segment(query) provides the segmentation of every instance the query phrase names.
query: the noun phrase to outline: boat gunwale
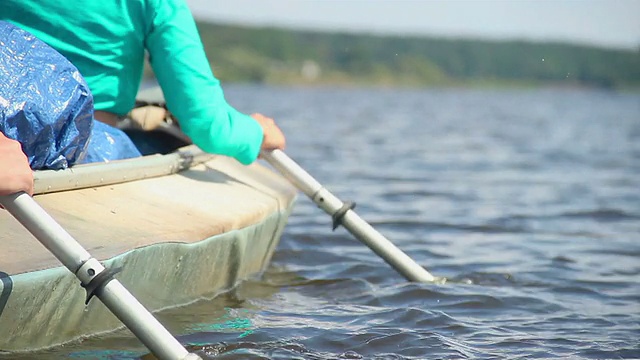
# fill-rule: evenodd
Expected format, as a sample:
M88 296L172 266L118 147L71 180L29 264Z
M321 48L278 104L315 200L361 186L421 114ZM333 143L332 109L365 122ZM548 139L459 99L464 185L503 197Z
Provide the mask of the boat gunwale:
M177 173L213 159L216 155L206 153L194 145L188 145L166 155L157 154L122 160L100 163L83 164L62 170L40 170L34 172L34 194L42 194L116 184L169 175Z

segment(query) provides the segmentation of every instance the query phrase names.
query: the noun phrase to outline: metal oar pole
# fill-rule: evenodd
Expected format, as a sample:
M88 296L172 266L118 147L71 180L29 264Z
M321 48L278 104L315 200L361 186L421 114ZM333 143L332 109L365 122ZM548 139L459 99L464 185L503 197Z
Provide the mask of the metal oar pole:
M35 200L25 193L20 193L6 196L0 196L0 203L38 240L79 279L90 295L96 295L114 315L121 320L144 345L158 358L164 360L192 360L201 359L198 355L189 353L159 322L118 280L114 279L99 261L94 258L38 204Z
M352 206L344 203L330 192L283 152L279 150L263 151L261 156L267 161L295 186L309 197L316 204L334 218L334 228L338 225L342 225L359 240L370 248L398 272L410 281L425 282L432 282L436 280L432 275L362 219L352 210Z

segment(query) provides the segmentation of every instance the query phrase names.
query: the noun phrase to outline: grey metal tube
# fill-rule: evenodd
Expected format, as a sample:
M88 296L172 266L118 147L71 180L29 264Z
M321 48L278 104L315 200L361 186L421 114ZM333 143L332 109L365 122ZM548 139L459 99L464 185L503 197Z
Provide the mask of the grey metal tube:
M130 330L154 355L161 359L184 359L189 353L159 322L119 281L114 279L105 285L103 289L97 296Z
M370 225L359 217L353 210L348 210L342 218L341 224L359 240L370 248L398 272L410 281L425 282L434 282L436 278L393 244ZM325 188L309 174L283 152L279 150L261 152L262 157L294 185L303 192L315 203L327 213L332 216L343 207L344 203Z
M39 170L34 173L34 182L35 194L39 194L91 187L102 186L156 177L177 173L183 170L207 161L216 156L205 152L193 145L182 148L170 154L162 155L158 154L106 163L95 163L78 165L64 170Z
M59 260L85 284L90 279L105 269L101 264L96 260L38 204L35 200L25 193L21 193L5 196L0 196L0 203ZM201 359L196 355L190 354L118 280L113 279L105 284L103 289L97 295L109 310L124 323L141 342L158 358L165 360ZM91 270L88 276L85 271L80 271L86 263L91 264Z

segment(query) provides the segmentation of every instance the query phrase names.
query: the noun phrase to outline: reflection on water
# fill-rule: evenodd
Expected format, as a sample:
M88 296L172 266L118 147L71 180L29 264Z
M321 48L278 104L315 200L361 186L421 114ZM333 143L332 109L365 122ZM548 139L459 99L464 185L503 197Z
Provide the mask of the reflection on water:
M272 263L262 278L245 282L232 292L190 306L160 313L160 319L184 343L207 359L345 359L508 358L640 358L640 95L583 90L474 91L458 89L436 90L396 90L272 88L241 86L226 89L229 101L247 112L261 111L277 119L288 136L288 153L337 196L358 202L357 213L435 275L448 278L445 284L409 284L343 229L331 232L330 218L304 197L299 200ZM152 358L127 330L39 354L40 359L68 358L111 359Z

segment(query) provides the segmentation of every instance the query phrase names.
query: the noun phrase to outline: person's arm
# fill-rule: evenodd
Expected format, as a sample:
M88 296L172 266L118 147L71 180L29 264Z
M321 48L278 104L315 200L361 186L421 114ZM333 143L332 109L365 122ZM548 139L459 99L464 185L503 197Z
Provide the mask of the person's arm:
M0 195L7 195L23 191L33 196L34 178L26 156L22 151L20 143L14 140L7 138L4 134L0 132Z
M182 0L157 1L158 6L153 10L152 21L149 25L145 44L149 52L151 65L163 91L168 108L178 120L183 131L191 138L194 143L207 152L232 156L245 165L255 161L261 149L284 148L285 143L284 136L272 120L261 115L248 116L236 110L226 102L219 80L213 75L190 10Z

